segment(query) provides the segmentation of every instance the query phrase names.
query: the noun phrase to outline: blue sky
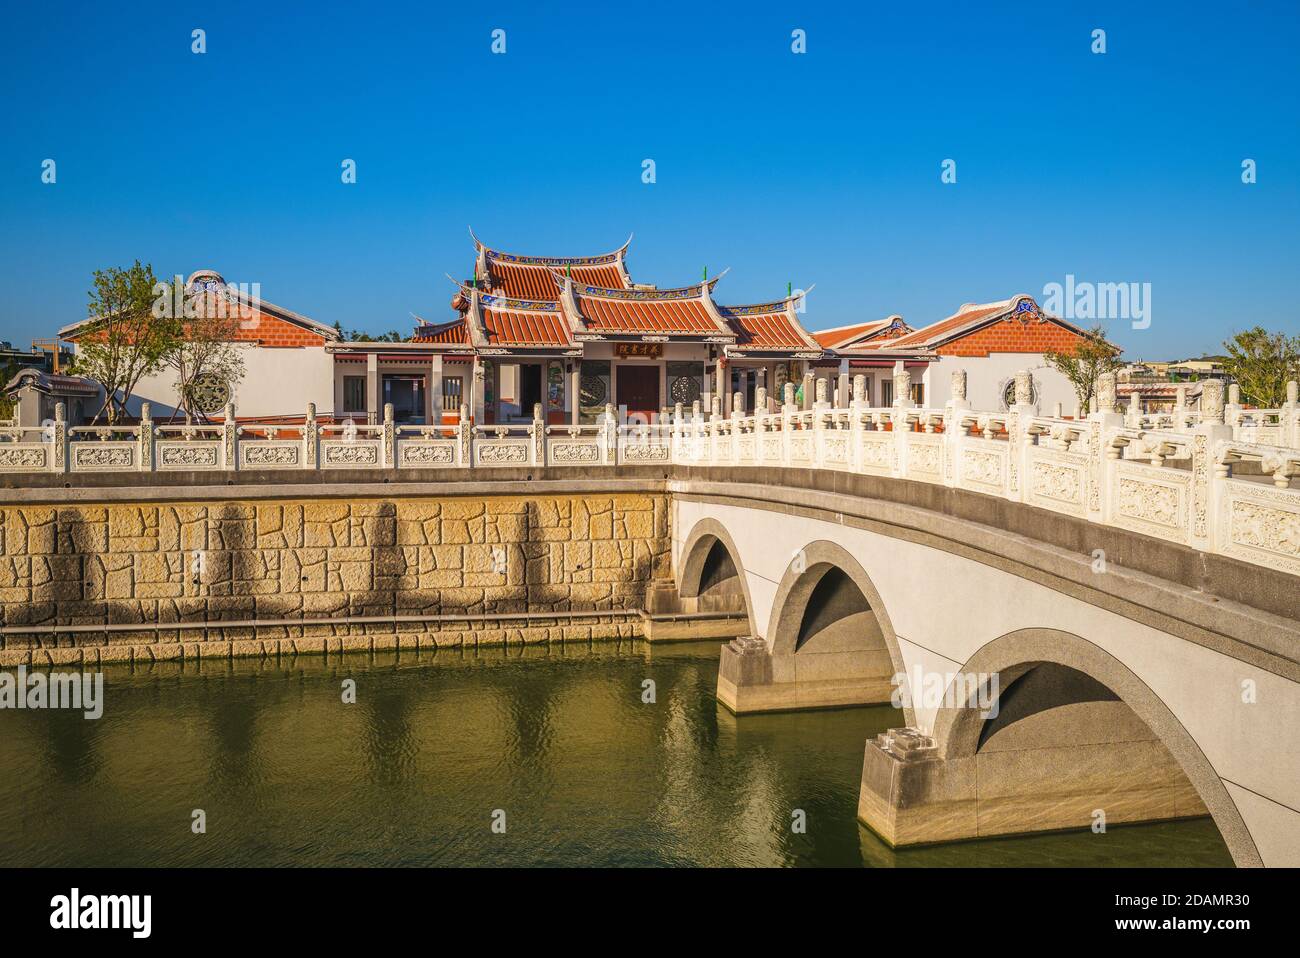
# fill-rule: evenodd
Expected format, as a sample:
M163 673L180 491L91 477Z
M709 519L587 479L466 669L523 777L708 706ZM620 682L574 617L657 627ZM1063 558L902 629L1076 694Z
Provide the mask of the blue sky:
M1048 282L1151 283L1151 327L1111 322L1110 335L1133 359L1181 357L1214 350L1229 331L1256 324L1300 333L1295 281L1300 218L1300 72L1295 69L1300 13L1293 2L813 5L796 3L700 4L290 4L43 4L8 7L0 37L0 336L21 346L83 316L92 269L144 260L161 276L212 266L233 282L260 282L264 298L323 321L376 332L449 316L450 282L471 270L470 223L485 243L515 252L573 256L610 250L635 231L629 262L633 279L672 287L731 266L716 295L724 303L763 301L815 282L804 321L816 329L900 313L915 327L945 317L962 304L1042 292ZM1240 182L1244 158L1257 161L1258 183ZM791 30L806 30L807 53L791 53ZM356 160L357 183L340 183L340 163ZM206 30L207 53L191 53L193 29ZM40 182L44 159L57 161L57 183ZM506 54L491 53L491 32L506 30ZM957 183L941 183L943 160L956 160ZM1091 53L1094 28L1106 30L1106 54ZM657 183L642 184L642 160L655 160Z

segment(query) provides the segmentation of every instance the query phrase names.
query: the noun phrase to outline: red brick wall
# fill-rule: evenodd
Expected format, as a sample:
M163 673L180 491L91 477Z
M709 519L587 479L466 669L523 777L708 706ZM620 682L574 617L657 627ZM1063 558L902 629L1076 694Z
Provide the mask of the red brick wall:
M321 346L326 341L323 335L270 315L259 312L255 316L247 319L237 318L237 325L234 341L259 343L269 347L288 347ZM68 341L76 342L82 337L75 333L64 338Z
M322 335L273 316L260 312L253 318L240 321L235 341L248 342L259 342L263 345L271 347L287 347L322 346L326 338Z
M984 357L993 352L1006 353L1040 353L1051 350L1062 351L1071 349L1081 338L1078 334L1053 322L1032 322L1024 324L1017 320L997 322L978 329L969 334L938 347L936 351L939 355L970 357Z

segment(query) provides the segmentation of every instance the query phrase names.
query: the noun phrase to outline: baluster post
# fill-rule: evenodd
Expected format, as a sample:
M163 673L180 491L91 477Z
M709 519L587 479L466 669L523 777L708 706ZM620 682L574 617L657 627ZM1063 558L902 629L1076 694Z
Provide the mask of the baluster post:
M233 471L238 469L238 428L235 416L235 406L233 402L226 404L222 426L222 438L223 462L225 469Z
M603 430L605 462L610 465L615 465L617 460L618 424L613 404L607 403L605 407Z
M459 466L467 468L472 467L472 423L470 418L469 407L468 403L461 403L457 428Z
M532 459L534 464L538 466L544 466L546 462L545 433L545 423L543 415L543 408L541 403L535 403L533 409L533 417L531 429L532 447Z
M141 412L137 435L138 447L138 462L137 466L140 471L153 471L153 436L154 426L151 411L151 403L147 401L141 403Z
M385 403L383 410L382 437L382 446L383 468L393 468L396 461L396 427L394 419L393 403Z
M57 402L55 408L55 417L52 432L52 453L49 459L53 472L64 472L68 471L69 458L68 453L68 424L66 418L66 405L62 402Z
M313 469L318 468L319 438L316 407L315 402L308 402L302 431L304 468Z

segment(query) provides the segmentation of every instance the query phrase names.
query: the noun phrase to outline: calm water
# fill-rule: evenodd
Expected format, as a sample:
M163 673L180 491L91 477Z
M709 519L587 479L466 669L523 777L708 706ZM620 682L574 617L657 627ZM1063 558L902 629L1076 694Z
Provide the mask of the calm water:
M717 643L652 650L639 643L518 652L297 659L274 666L245 664L108 671L104 718L86 722L79 713L0 710L0 863L7 865L817 865L889 867L947 865L1228 865L1231 858L1209 820L979 842L893 853L854 820L866 736L901 722L890 707L736 718L715 703ZM793 809L806 811L807 834L790 832ZM206 811L207 834L191 833L191 812ZM341 684L356 680L357 704L342 704ZM642 703L643 680L656 682L657 703ZM505 811L505 835L490 828L497 808Z

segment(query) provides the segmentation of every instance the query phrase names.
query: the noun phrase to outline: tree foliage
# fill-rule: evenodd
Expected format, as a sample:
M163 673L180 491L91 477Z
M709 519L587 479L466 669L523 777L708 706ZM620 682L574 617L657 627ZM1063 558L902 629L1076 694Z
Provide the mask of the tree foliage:
M1085 332L1083 337L1069 350L1044 352L1044 358L1046 362L1065 376L1072 386L1083 410L1091 410L1096 392L1098 379L1102 374L1115 371L1121 366L1118 348L1106 340L1104 326L1096 325Z
M96 270L93 275L93 288L89 291L88 313L90 320L78 333L78 352L75 364L76 373L97 383L104 391L104 400L94 419L104 415L111 426L127 415L127 404L141 378L157 372L176 343L176 330L172 322L155 317L153 307L157 283L151 266L142 264L137 260L131 268Z
M240 321L239 306L224 289L185 290L183 278L177 275L173 281L172 302L178 305L170 310L171 344L164 354L162 365L175 371L178 408L183 411L187 422L197 416L202 419L209 411L198 400L198 385L216 381L231 393L244 374L244 363L236 338Z
M1286 384L1288 380L1300 378L1300 336L1289 336L1281 332L1272 333L1259 326L1239 333L1223 343L1228 354L1224 362L1225 369L1239 385L1243 402L1261 408L1277 408L1286 401Z

